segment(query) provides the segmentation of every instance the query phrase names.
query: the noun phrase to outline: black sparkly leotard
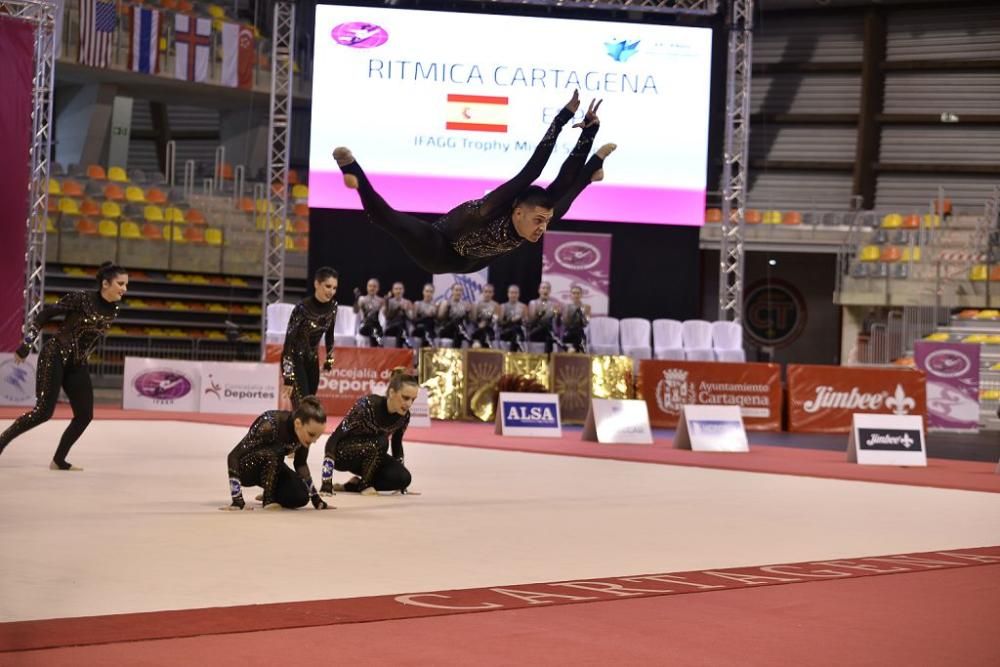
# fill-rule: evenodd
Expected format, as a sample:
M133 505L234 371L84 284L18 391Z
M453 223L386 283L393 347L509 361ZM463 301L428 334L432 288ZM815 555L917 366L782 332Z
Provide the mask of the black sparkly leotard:
M432 223L394 210L377 193L356 161L341 167L342 172L357 176L359 193L365 213L370 221L393 235L421 268L432 273L468 273L477 271L486 266L496 257L512 251L525 241L515 230L511 216L513 208L522 192L540 176L553 150L560 131L573 114L564 108L556 116L525 166L510 180L500 185L482 198L464 202ZM573 201L591 181L591 176L603 165L603 160L595 154L584 164L599 126L595 124L584 129L577 143L563 164L557 177L546 189L555 203L553 221L560 219L569 209Z
M323 468L324 483L331 478L334 470L349 471L358 477L360 481L346 487L347 491L360 491L371 486L380 491L405 490L411 482L411 475L403 465L403 436L409 423L410 415L391 414L388 410L386 397L372 394L359 399L327 441L325 449L326 457Z
M412 313L413 325L413 330L412 335L421 342L421 346L430 346L433 340L436 336L437 304L421 300L413 305Z
M93 391L86 365L87 359L113 322L119 311L119 304L106 301L97 290L68 293L55 304L44 307L29 326L23 343L17 352L18 356L26 357L42 326L61 315L64 319L57 332L43 344L38 360L36 383L36 405L32 410L20 417L0 435L0 452L16 437L51 418L54 412L60 388L66 391L73 413L73 418L62 435L53 460L59 468L66 469L71 466L65 461L69 451L93 418Z
M337 303L333 300L326 303L319 302L314 295L308 297L295 306L290 317L281 358L281 367L284 384L292 387L291 402L296 408L303 397L316 394L319 383L319 367L317 347L321 339L324 340L326 351L325 369L332 367L334 356L334 334L337 312Z
M319 497L313 486L307 463L308 448L300 443L295 433L293 412L276 410L265 412L254 421L247 434L228 454L228 472L234 504L243 505L241 485L263 487L263 505L277 503L286 508L296 508L304 506L312 496ZM282 460L290 454L294 455L294 473Z

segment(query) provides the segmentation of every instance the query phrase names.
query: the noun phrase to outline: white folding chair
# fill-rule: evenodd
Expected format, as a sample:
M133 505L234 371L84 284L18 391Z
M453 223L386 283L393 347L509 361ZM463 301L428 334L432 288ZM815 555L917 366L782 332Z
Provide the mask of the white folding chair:
M334 345L342 347L355 347L357 343L355 334L357 326L356 321L357 317L352 308L348 306L342 307L338 308L336 321L334 329Z
M712 344L712 328L710 322L701 320L687 320L682 323L682 337L686 361L715 361L715 356Z
M684 360L685 356L683 347L682 322L671 319L656 319L652 323L654 358L664 360Z
M714 350L718 361L743 362L747 359L742 344L742 325L729 321L717 321L712 323L712 338Z
M648 359L652 358L651 335L651 322L643 318L625 318L620 321L620 336L622 353L636 360Z
M267 305L266 313L266 332L265 336L267 344L283 344L289 320L295 305L287 303L280 302Z
M619 334L619 319L610 317L599 316L591 319L587 327L587 351L593 354L620 355Z

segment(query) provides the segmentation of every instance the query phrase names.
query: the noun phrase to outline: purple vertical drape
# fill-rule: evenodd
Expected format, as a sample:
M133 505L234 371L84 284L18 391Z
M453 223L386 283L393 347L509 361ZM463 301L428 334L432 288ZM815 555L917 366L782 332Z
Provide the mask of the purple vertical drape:
M26 242L25 223L28 213L28 189L30 174L30 152L32 128L32 103L34 63L34 26L24 21L0 16L0 86L0 188L0 300L0 351L12 351L18 346L23 318L23 295L25 276L25 254Z

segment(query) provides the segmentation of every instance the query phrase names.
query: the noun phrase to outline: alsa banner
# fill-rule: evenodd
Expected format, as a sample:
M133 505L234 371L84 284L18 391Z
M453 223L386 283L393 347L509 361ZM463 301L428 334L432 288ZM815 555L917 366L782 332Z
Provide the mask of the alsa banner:
M847 367L791 364L787 366L789 431L828 433L850 433L853 413L867 413L924 416L926 409L926 385L924 372L904 368Z
M666 360L643 360L640 364L640 394L647 404L651 426L676 429L684 405L738 406L747 430L780 431L782 422L782 394L780 366L776 364L672 361Z
M317 394L329 415L345 415L360 397L373 393L384 393L394 367L401 367L409 369L414 368L414 353L407 349L337 347L334 366L329 373L321 372ZM280 363L282 345L268 345L265 354L267 361ZM319 357L322 361L325 357L325 350L320 346Z

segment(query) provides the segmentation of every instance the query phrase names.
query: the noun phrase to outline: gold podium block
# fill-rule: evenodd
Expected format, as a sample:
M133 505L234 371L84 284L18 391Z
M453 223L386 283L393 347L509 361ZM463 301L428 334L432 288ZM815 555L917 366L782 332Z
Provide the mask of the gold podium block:
M419 363L419 378L423 386L428 388L429 417L436 419L461 419L464 412L464 398L466 376L465 369L465 358L463 350L440 348L421 348Z
M506 352L504 360L504 374L525 377L536 381L544 387L546 391L550 391L552 386L551 381L551 366L549 355L544 353L538 353Z

